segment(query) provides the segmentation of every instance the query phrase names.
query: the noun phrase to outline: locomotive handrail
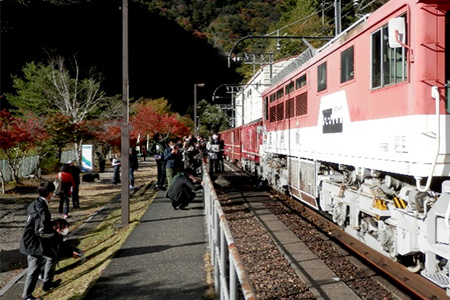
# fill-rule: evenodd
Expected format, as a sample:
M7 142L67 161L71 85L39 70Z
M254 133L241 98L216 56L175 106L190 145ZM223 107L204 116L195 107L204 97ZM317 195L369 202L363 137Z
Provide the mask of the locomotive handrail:
M450 228L450 201L447 207L447 209L444 219L444 221L447 227Z
M436 143L437 143L436 148L436 154L432 164L429 176L428 176L426 185L423 188L420 184L420 182L422 178L418 176L415 177L417 190L421 192L426 192L429 190L433 176L437 160L440 150L440 111L439 107L440 103L440 96L439 91L437 86L432 86L431 90L432 92L432 97L435 98L435 106L437 122Z

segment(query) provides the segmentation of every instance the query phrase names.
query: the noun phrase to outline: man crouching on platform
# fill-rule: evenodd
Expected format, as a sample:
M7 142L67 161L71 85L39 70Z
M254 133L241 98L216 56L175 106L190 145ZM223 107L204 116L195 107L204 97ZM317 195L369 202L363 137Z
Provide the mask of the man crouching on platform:
M202 185L197 185L193 184L198 181L195 177L196 174L194 170L189 168L187 168L182 172L177 173L173 179L169 189L166 196L172 200L172 205L175 210L179 209L188 210L187 206L192 202L196 195L193 191L201 190L203 183L202 181Z

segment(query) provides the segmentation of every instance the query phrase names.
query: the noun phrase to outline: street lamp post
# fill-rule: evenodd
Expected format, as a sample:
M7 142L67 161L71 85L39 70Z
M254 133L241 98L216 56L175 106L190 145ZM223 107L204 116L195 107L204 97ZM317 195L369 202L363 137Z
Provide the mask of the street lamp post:
M197 126L197 87L204 87L205 85L204 83L200 83L198 84L194 84L194 135L196 136L198 135Z
M122 96L122 118L123 118L121 126L121 165L122 169L121 180L121 222L122 226L128 226L130 219L129 185L129 179L129 128L128 121L129 113L129 89L128 46L128 0L123 0L122 7L122 22L123 20L122 28L123 32L122 37L122 45L123 49L122 62L123 69L122 70L123 75Z

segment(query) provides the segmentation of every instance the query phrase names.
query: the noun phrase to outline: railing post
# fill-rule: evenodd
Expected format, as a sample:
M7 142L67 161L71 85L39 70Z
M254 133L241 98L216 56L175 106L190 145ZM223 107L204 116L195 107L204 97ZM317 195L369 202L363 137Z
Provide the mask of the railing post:
M216 201L213 201L214 205L213 221L214 227L213 225L214 234L213 232L214 248L215 255L214 264L214 268L215 272L214 276L216 293L221 294L220 280L220 276L219 261L220 257L218 241L219 229L218 213L216 207Z
M209 209L208 212L209 236L209 243L211 255L211 260L213 263L214 255L214 234L213 211L213 197L211 191L212 190L209 190L208 201L208 205Z
M220 273L221 281L225 284L221 285L222 294L224 295L228 295L230 293L226 290L228 287L226 283L226 262L228 258L227 251L227 245L225 235L222 226L220 226L220 257Z
M237 300L238 296L238 285L236 269L233 261L231 255L229 255L229 262L230 260L229 269L229 284L230 296L230 300Z

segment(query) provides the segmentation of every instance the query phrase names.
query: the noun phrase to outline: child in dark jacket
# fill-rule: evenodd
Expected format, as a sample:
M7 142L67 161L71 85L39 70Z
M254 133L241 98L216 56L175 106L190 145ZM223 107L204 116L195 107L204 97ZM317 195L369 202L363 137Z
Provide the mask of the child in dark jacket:
M53 258L53 264L51 267L51 271L48 277L49 277L48 284L44 281L43 290L47 291L57 286L61 283L61 280L53 281L53 277L55 272L56 265L61 258L69 257L78 258L83 258L83 250L71 246L66 242L64 241L64 237L68 234L69 230L69 223L64 219L56 219L53 223L53 227L57 234L50 238L49 245L47 248L45 255Z

